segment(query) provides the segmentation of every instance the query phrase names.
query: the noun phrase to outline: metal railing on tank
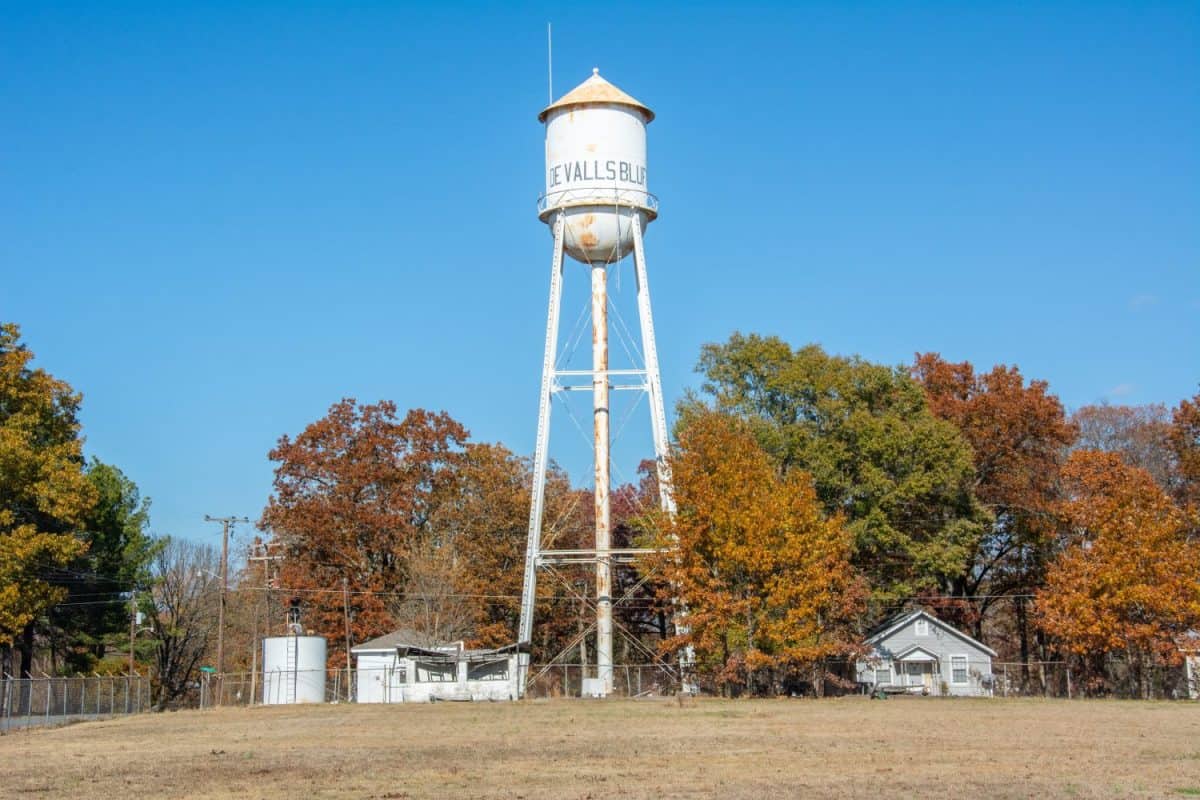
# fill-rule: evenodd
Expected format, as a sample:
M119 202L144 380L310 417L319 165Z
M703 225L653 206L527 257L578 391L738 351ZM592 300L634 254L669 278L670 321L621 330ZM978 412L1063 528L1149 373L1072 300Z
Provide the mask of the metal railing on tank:
M599 187L594 186L569 189L546 193L539 196L537 204L538 214L543 213L549 209L577 205L612 205L645 209L657 214L659 204L658 198L645 190Z

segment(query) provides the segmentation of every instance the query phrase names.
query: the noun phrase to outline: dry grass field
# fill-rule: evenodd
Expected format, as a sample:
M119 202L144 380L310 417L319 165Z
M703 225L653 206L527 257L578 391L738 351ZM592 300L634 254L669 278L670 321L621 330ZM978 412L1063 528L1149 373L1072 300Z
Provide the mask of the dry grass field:
M1200 704L1078 701L893 699L885 701L848 698L839 700L703 701L685 708L672 701L567 701L497 704L283 707L168 713L85 723L0 736L0 795L5 797L390 798L597 798L951 797L956 798L1127 797L1183 797L1200 795Z

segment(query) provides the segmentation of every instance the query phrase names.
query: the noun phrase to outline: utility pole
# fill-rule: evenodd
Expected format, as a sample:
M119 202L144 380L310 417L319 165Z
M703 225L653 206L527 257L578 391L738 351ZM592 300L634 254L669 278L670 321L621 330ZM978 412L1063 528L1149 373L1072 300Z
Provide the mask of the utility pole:
M281 558L270 554L270 543L264 542L257 536L254 542L252 554L248 556L247 561L262 561L264 573L264 597L265 619L264 635L270 635L270 621L269 617L271 580L270 575L270 562ZM254 636L252 647L252 665L250 701L253 706L257 687L258 655L260 646L258 632L258 615L255 613Z
M344 575L342 578L345 637L346 662L347 670L347 698L348 702L350 698L351 664L351 644L349 614L349 603L348 580Z
M230 532L233 525L239 522L249 523L249 518L232 516L224 517L213 517L205 514L205 522L220 522L222 526L222 547L220 569L220 578L221 582L219 600L217 658L218 693L217 706L223 703L224 651L224 623L227 587L228 547Z

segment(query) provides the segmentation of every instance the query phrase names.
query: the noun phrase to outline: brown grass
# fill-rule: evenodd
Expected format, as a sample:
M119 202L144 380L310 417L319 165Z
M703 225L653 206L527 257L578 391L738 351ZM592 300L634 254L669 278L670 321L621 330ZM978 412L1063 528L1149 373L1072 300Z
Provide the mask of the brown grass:
M672 701L568 701L497 704L278 707L148 715L0 736L0 793L7 797L226 797L520 798L640 798L909 797L1183 797L1200 793L1200 708L1196 704L1082 701L894 699L883 701L847 700L705 701L685 708Z

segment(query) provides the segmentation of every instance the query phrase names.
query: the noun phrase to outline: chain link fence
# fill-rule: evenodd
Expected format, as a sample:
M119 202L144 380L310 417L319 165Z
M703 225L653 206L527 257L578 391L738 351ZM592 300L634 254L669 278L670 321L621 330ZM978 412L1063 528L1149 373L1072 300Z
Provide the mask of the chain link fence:
M554 663L550 665L531 665L525 696L530 699L541 699L561 697L585 697L584 680L596 673L594 665ZM661 664L642 664L638 665L613 665L613 692L614 696L631 697L657 696L673 694L679 683L675 671Z
M1109 697L1127 699L1178 699L1197 698L1198 688L1195 673L1184 665L1176 666L1154 665L1140 668L1118 659L1108 659L1102 667L1088 672L1075 662L1061 661L996 662L992 664L993 679L993 696L998 697L1039 697L1058 698Z
M17 678L6 676L0 678L0 733L40 726L63 724L77 720L104 718L147 711L152 707L151 687L148 677L139 676L96 676Z
M342 668L338 669L296 670L278 670L266 673L238 672L202 675L195 695L197 708L209 708L219 706L249 706L267 704L286 704L300 702L314 702L337 703L354 702L357 670Z

